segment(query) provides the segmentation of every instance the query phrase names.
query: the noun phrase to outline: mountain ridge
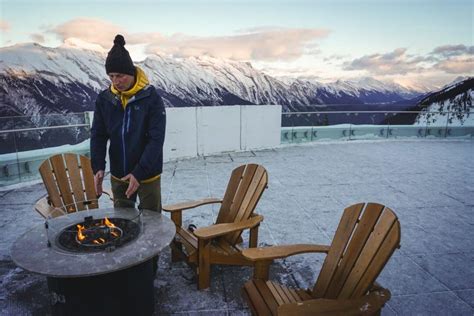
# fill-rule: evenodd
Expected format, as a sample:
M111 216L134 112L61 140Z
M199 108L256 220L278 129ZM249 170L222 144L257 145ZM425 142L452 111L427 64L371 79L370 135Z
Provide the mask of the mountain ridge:
M306 109L318 104L353 104L398 102L411 99L420 93L395 84L386 84L372 78L344 81L340 80L333 83L322 83L306 80L296 79L292 82L286 82L256 69L250 63L218 59L206 56L183 58L175 58L159 55L153 55L135 64L144 70L150 81L162 95L167 107L185 106L204 106L242 104L281 104L285 112ZM110 85L104 67L106 53L94 50L86 50L68 45L52 48L30 43L0 48L0 81L2 85L0 92L4 104L0 108L0 116L92 110L95 98L100 91ZM36 109L26 109L24 103Z

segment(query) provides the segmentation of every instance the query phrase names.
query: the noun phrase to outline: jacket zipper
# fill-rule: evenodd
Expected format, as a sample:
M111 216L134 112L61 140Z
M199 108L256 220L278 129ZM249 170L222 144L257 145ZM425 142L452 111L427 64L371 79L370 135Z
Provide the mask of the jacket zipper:
M122 144L123 164L123 171L125 177L127 170L127 168L126 147L125 138L126 130L128 122L128 117L129 107L125 109L123 118L122 127Z

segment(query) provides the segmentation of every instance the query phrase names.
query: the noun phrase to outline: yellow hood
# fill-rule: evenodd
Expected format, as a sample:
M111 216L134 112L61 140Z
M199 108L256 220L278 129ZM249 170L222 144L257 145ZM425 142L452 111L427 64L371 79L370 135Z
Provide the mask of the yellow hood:
M146 76L144 72L141 68L137 67L136 68L137 73L136 75L136 79L135 83L132 88L126 91L122 92L121 92L114 88L113 83L110 88L112 92L116 95L120 96L123 108L124 108L124 110L127 105L129 99L149 84L148 78Z

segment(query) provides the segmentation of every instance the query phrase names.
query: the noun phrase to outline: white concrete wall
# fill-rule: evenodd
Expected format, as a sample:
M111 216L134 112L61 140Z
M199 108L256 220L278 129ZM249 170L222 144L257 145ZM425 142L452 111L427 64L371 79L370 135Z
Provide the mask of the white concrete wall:
M167 160L184 157L193 157L197 155L197 132L196 108L166 108L167 118L167 122L164 149L164 159Z
M281 124L281 106L269 105L263 105L259 106L241 106L241 143L240 150L249 150L261 148L269 148L278 146L280 144Z
M197 111L197 117L198 127L197 131L198 137L197 141L198 155L207 155L222 152L240 150L240 146L241 120L240 116L241 106L219 106L217 107L199 107Z
M166 134L164 148L164 160L167 161L179 158L185 158L231 151L246 151L255 149L272 148L280 146L281 122L281 105L237 105L232 106L166 108L167 118ZM93 119L93 112L89 112L91 123Z
M167 125L164 152L164 160L166 161L178 158L191 157L199 155L206 155L223 152L270 148L280 146L281 114L281 106L275 105L260 105L258 106L226 106L171 108L167 108Z

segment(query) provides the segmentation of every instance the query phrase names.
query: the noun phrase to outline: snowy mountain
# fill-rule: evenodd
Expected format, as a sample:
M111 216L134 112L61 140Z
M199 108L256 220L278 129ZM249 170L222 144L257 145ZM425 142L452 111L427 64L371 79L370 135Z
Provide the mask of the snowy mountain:
M407 100L419 95L418 91L407 89L395 84L387 84L367 77L356 81L341 81L325 84L309 80L281 80L254 69L250 63L222 60L204 56L181 59L155 55L136 64L142 67L152 83L160 92L164 99L166 106L172 107L183 106L202 106L244 104L281 104L284 111L310 110L319 104L346 104L387 103ZM54 113L81 112L93 109L95 98L100 90L107 88L108 80L104 68L106 53L102 51L81 49L67 44L57 48L49 48L36 44L22 44L0 49L0 95L2 102L0 106L0 116L23 115L36 115L42 113Z
M449 85L446 86L441 90L428 95L419 102L417 106L421 108L423 112L417 118L416 123L423 125L439 125L446 126L446 124L453 125L474 125L474 108L473 104L474 96L474 76L463 80L463 78L458 78Z

